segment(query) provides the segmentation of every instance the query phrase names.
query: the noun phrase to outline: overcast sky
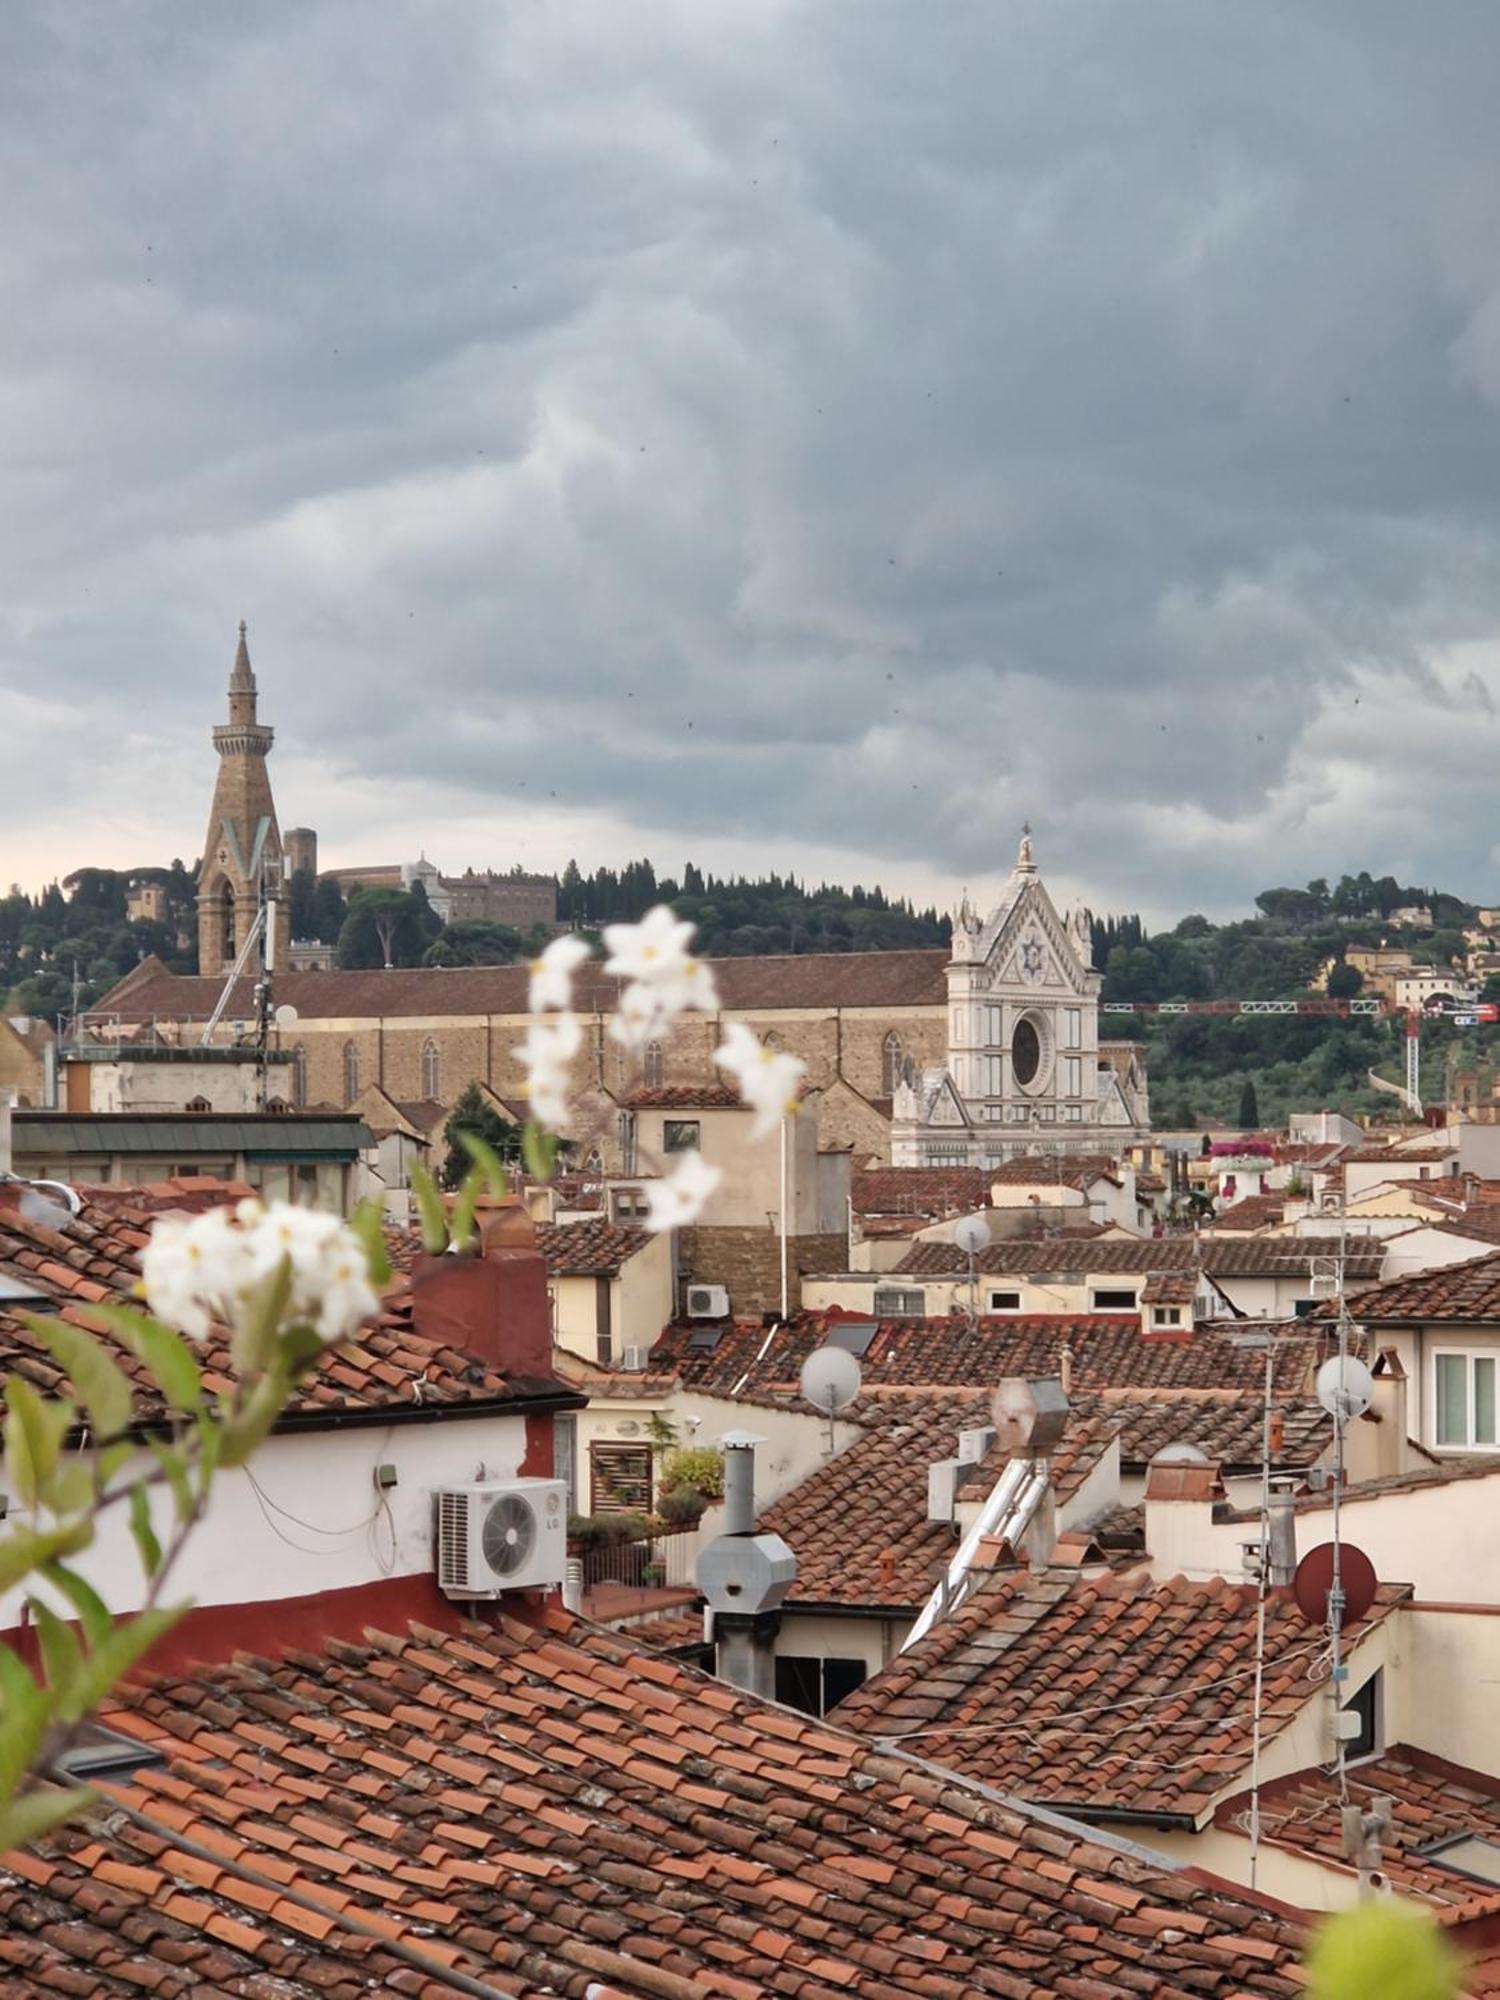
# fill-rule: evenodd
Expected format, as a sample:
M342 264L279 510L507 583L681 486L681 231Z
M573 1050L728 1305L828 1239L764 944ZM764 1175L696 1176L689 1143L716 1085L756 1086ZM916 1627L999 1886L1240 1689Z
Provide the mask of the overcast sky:
M1049 883L1104 910L1235 912L1262 886L1363 867L1500 899L1500 8L1491 0L1268 0L1214 7L1197 0L471 0L236 0L234 7L4 0L0 20L0 674L7 766L0 874L32 885L75 866L197 856L237 619L248 618L282 824L316 825L328 865L428 854L446 868L654 860L863 878L946 903L1003 877L1028 814Z

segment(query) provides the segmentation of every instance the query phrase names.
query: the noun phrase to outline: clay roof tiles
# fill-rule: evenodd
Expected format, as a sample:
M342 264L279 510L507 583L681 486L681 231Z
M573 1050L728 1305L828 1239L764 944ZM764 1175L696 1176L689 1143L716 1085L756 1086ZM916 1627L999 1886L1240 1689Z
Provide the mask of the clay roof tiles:
M1361 1322L1377 1324L1429 1321L1468 1324L1500 1319L1500 1250L1473 1259L1399 1277L1366 1289L1360 1294L1356 1311Z
M399 1281L384 1298L379 1313L328 1355L296 1391L283 1422L298 1423L353 1412L397 1411L419 1406L434 1412L510 1401L514 1393L501 1372L470 1354L423 1338L413 1329L409 1295ZM138 1256L147 1241L152 1216L87 1204L76 1219L58 1213L57 1226L0 1208L0 1277L41 1292L43 1301L24 1310L56 1310L86 1326L88 1306L131 1299L139 1277ZM16 1313L0 1310L0 1369L19 1375L47 1395L62 1391L65 1377L45 1344ZM233 1372L226 1339L215 1334L195 1350L210 1393L227 1382ZM159 1392L142 1366L122 1350L116 1357L132 1380L138 1413L146 1420L165 1413Z
M1263 1379L1264 1355L1234 1346L1228 1327L1212 1323L1170 1340L1143 1335L1139 1313L1084 1315L1018 1315L865 1321L854 1315L804 1314L769 1332L759 1322L731 1321L714 1344L695 1351L690 1342L702 1323L673 1322L649 1353L651 1372L706 1394L796 1394L802 1362L841 1325L874 1326L861 1360L865 1387L991 1386L1005 1376L1058 1376L1067 1350L1076 1393L1113 1388L1258 1389ZM1274 1340L1273 1375L1278 1395L1299 1394L1326 1351L1327 1326L1297 1321L1264 1324Z
M614 1277L623 1264L653 1241L651 1235L643 1229L616 1224L601 1217L561 1224L536 1224L536 1239L551 1277L591 1276Z
M1152 1862L1125 1842L1035 1815L953 1773L882 1751L844 1728L765 1703L558 1612L534 1629L504 1618L497 1631L429 1632L164 1679L130 1695L110 1719L163 1748L171 1762L106 1787L98 1815L0 1868L0 1968L8 1953L19 1991L103 2000L150 1990L176 2000L207 1992L348 1999L371 1990L442 1996L448 1971L517 1994L830 1999L834 1996L1092 1996L1137 1989L1159 2000L1295 2000L1300 1931L1277 1907L1212 1879Z
M1340 1247L1337 1237L1252 1237L1242 1240L1203 1237L1110 1238L1094 1243L1070 1243L1055 1237L998 1239L977 1255L978 1269L986 1275L1056 1272L1080 1275L1202 1269L1214 1277L1290 1277L1306 1272L1313 1260L1337 1256ZM896 1268L898 1274L943 1276L968 1272L967 1256L951 1243L929 1242L916 1244ZM1384 1251L1380 1239L1353 1239L1345 1245L1345 1268L1351 1278L1369 1280L1379 1277Z
M1028 1799L1077 1814L1144 1813L1200 1822L1249 1765L1252 1725L1248 1689L1256 1658L1257 1600L1254 1590L1218 1580L1205 1583L1047 1570L1036 1574L994 1571L964 1604L839 1706L839 1718L885 1742L903 1743ZM1290 1599L1268 1598L1263 1727L1270 1741L1312 1702L1324 1699L1323 1635L1309 1630ZM1364 1624L1349 1629L1352 1671L1359 1676L1358 1644L1400 1599L1403 1589L1385 1587Z
M988 1189L993 1177L983 1169L960 1167L883 1168L856 1170L851 1177L851 1200L854 1213L863 1216L917 1216L932 1219L967 1212L988 1204Z
M706 961L714 973L724 1011L760 1012L780 1009L857 1007L942 1008L946 1003L947 950L938 948L855 953L731 957ZM304 1027L325 1019L502 1016L526 1016L529 968L519 964L499 967L292 971L278 975L277 998L296 1006ZM157 960L146 960L96 1003L96 1011L122 1019L208 1019L223 988L218 979L172 974ZM575 1004L579 1012L614 1011L623 984L593 960L575 976ZM246 979L232 992L227 1012L234 1019L252 1011L252 982Z

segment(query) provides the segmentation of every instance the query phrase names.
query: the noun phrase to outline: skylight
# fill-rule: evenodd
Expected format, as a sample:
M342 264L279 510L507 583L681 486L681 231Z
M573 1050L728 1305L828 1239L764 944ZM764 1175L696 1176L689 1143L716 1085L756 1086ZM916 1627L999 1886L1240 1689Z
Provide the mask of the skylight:
M846 1351L861 1359L866 1355L877 1331L876 1325L872 1323L842 1323L829 1328L825 1335L825 1345Z
M1422 1850L1422 1857L1467 1878L1500 1887L1500 1842L1478 1835L1462 1835Z

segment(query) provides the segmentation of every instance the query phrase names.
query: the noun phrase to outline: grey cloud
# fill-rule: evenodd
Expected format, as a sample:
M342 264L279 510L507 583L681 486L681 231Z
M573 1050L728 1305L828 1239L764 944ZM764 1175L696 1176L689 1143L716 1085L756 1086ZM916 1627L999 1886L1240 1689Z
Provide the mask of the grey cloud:
M1500 608L1493 467L1500 413L1500 149L1490 103L1500 19L1483 0L1417 11L1385 0L1210 10L1189 2L907 6L905 0L422 6L248 4L226 14L116 1L0 13L0 280L14 306L0 326L0 687L64 700L96 730L45 729L49 779L11 795L16 844L70 866L148 837L190 853L208 793L203 742L242 614L283 747L322 759L319 797L284 805L336 846L353 828L354 781L397 786L433 851L538 799L527 852L546 851L552 802L680 854L711 834L752 867L775 837L857 858L868 877L972 880L1005 865L1022 812L1043 829L1043 858L1105 906L1231 909L1272 878L1370 865L1493 895L1488 786L1472 754L1495 674L1449 656L1493 641ZM132 797L126 760L96 754L127 730L154 743L150 805Z

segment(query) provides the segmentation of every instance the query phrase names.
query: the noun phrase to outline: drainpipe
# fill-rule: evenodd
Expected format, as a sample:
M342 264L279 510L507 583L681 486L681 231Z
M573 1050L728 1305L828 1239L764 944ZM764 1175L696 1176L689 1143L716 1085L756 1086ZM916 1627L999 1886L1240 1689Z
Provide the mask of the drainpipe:
M13 1170L13 1122L12 1115L16 1093L9 1087L0 1087L0 1177L9 1176Z

